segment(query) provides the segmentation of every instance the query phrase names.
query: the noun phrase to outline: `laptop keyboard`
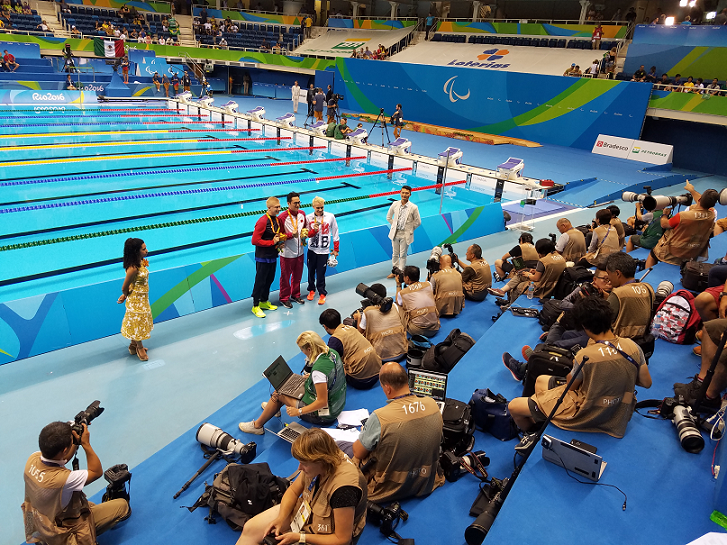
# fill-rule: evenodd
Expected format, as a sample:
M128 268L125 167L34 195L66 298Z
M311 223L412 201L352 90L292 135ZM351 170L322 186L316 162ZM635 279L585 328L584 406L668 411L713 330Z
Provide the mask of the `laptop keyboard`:
M291 375L291 376L286 383L282 389L281 387L280 393L287 395L294 396L297 392L301 384L305 382L306 378L302 375Z
M299 432L294 430L289 427L285 427L278 435L282 438L292 443L300 434Z

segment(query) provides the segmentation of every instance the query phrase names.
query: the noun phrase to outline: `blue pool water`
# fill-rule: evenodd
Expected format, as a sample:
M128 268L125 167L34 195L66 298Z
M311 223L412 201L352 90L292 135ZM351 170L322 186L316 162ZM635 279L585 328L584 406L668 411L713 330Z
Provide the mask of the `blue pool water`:
M387 169L384 157L354 159L346 166L344 145L337 144L331 149L308 150L308 138L276 140L272 131L264 141L260 131L234 130L218 121L158 111L132 112L128 105L114 111L56 114L0 111L0 302L122 277L120 261L124 240L131 235L145 239L155 271L251 251L250 236L259 214L242 215L265 210L265 199L271 195L282 197L290 191L300 192L307 213L314 195L330 201L360 197L399 190L405 183L415 188L434 184L436 170L420 168L415 176L409 172L355 176ZM338 216L341 231L354 231L385 223L385 213L394 196L379 196L332 204L326 208ZM461 210L491 202L491 196L459 186L446 190L441 212ZM426 189L413 195L423 217L440 213L440 196ZM72 239L40 246L34 242L67 238ZM353 157L365 156L353 148ZM18 249L8 247L32 244ZM189 221L212 218L203 222Z

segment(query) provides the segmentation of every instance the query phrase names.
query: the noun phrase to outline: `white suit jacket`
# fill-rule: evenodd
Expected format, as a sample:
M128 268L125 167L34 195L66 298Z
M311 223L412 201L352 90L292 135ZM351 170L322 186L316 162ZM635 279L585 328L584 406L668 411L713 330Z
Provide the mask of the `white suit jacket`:
M404 230L407 244L411 244L414 239L413 233L416 228L421 225L421 221L417 206L410 201L407 204L407 217L405 221ZM400 211L402 207L401 200L396 200L391 206L387 214L387 220L391 225L388 237L393 240L396 234Z

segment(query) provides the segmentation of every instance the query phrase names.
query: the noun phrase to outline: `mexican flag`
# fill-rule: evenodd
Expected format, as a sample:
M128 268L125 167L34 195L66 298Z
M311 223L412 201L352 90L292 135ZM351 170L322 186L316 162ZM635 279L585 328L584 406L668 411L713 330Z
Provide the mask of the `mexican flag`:
M124 41L117 39L106 39L98 37L94 37L93 39L95 55L103 57L123 57L125 53L124 48Z

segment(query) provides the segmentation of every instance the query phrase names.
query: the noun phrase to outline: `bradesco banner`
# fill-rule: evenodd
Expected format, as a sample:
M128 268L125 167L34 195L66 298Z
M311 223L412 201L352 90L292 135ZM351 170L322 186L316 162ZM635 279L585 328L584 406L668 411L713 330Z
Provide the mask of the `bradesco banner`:
M639 140L634 140L606 135L600 134L593 146L592 153L654 164L668 164L672 162L673 150L673 146Z

